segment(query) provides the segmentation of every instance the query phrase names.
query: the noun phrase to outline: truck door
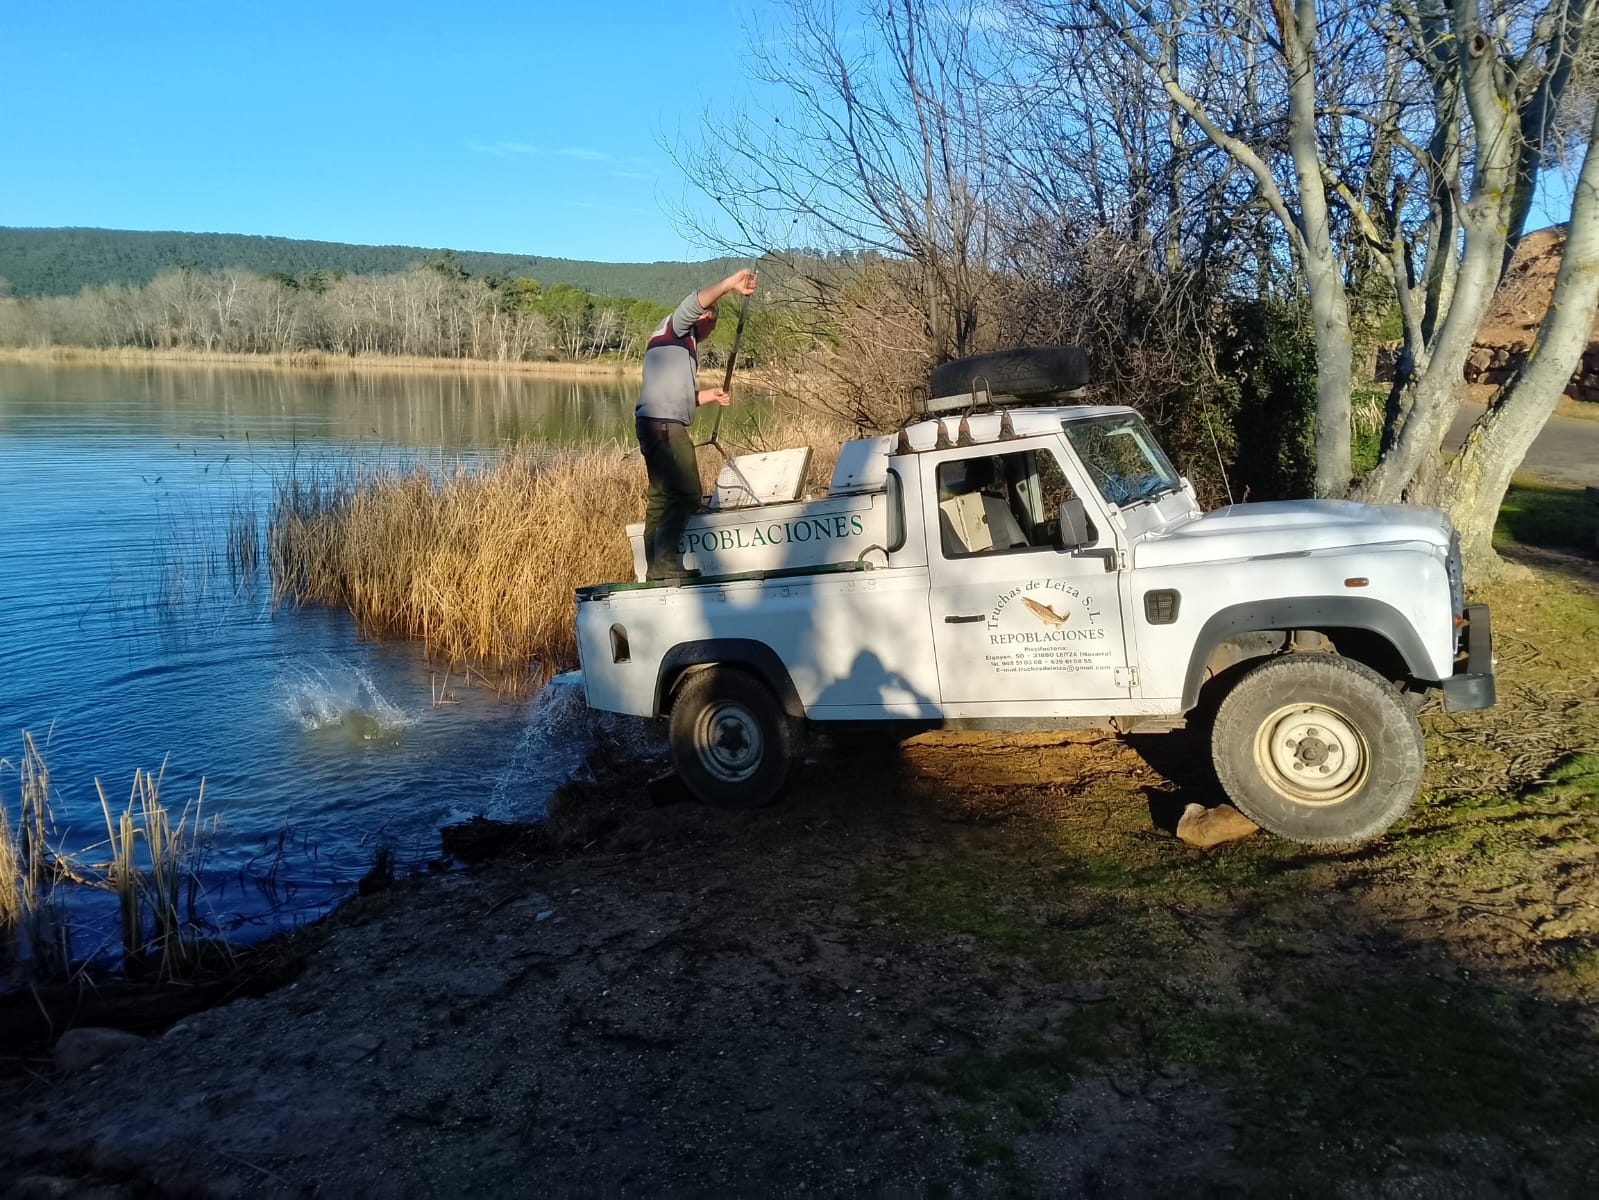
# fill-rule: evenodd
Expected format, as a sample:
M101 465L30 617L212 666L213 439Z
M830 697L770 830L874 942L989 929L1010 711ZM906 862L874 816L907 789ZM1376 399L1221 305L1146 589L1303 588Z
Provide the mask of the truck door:
M1028 448L990 444L925 459L924 494L937 502L924 505L928 529L931 618L942 704L961 706L1000 703L1095 701L1128 697L1127 656L1119 593L1120 537L1091 492L1083 496L1099 539L1092 547L1069 553L1058 548L1058 516L1061 500L1079 494L1051 443L1037 440ZM983 715L980 708L954 715Z

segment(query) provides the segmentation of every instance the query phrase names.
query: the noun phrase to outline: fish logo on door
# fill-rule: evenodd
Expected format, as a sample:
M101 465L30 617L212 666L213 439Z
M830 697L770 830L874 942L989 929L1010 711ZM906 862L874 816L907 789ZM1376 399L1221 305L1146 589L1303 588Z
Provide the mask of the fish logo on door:
M1027 609L1044 624L1048 626L1057 626L1064 625L1070 620L1070 613L1057 613L1051 606L1047 606L1036 601L1029 597L1023 596L1021 600Z

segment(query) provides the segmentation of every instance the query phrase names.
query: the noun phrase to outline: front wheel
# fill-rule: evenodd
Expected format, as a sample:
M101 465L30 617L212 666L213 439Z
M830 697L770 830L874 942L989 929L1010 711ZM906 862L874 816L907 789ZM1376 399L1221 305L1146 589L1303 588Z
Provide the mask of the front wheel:
M727 806L753 807L768 803L785 783L799 753L798 725L782 708L772 691L755 676L736 668L716 666L694 673L685 681L673 705L669 725L671 755L676 770L690 791L704 801Z
M1419 786L1424 768L1423 734L1404 696L1378 673L1360 663L1331 654L1305 653L1277 657L1247 672L1218 707L1212 733L1213 758L1222 787L1240 811L1267 831L1303 844L1352 845L1377 837L1406 812Z

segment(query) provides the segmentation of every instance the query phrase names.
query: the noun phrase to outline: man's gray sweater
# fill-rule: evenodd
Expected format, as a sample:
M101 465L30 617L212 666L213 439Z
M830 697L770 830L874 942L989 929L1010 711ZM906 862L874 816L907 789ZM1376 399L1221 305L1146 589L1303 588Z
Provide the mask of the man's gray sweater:
M696 322L707 310L698 302L698 292L688 295L654 332L648 344L643 360L643 381L636 417L668 420L687 425L692 422L696 406L697 349L695 333Z

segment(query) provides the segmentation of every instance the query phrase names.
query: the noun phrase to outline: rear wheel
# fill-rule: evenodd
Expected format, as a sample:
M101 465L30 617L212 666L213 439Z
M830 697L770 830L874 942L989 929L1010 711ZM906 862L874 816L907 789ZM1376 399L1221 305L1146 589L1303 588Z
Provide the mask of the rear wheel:
M1330 654L1304 653L1272 658L1244 674L1220 703L1212 731L1212 751L1219 781L1237 807L1265 830L1304 844L1353 845L1380 835L1407 810L1419 786L1424 766L1423 737L1412 709L1400 691L1364 664Z
M784 785L797 759L800 739L797 722L786 714L772 691L754 675L736 668L716 666L694 673L683 683L672 709L669 726L671 754L675 768L689 790L704 801L725 806L752 807L768 803Z

